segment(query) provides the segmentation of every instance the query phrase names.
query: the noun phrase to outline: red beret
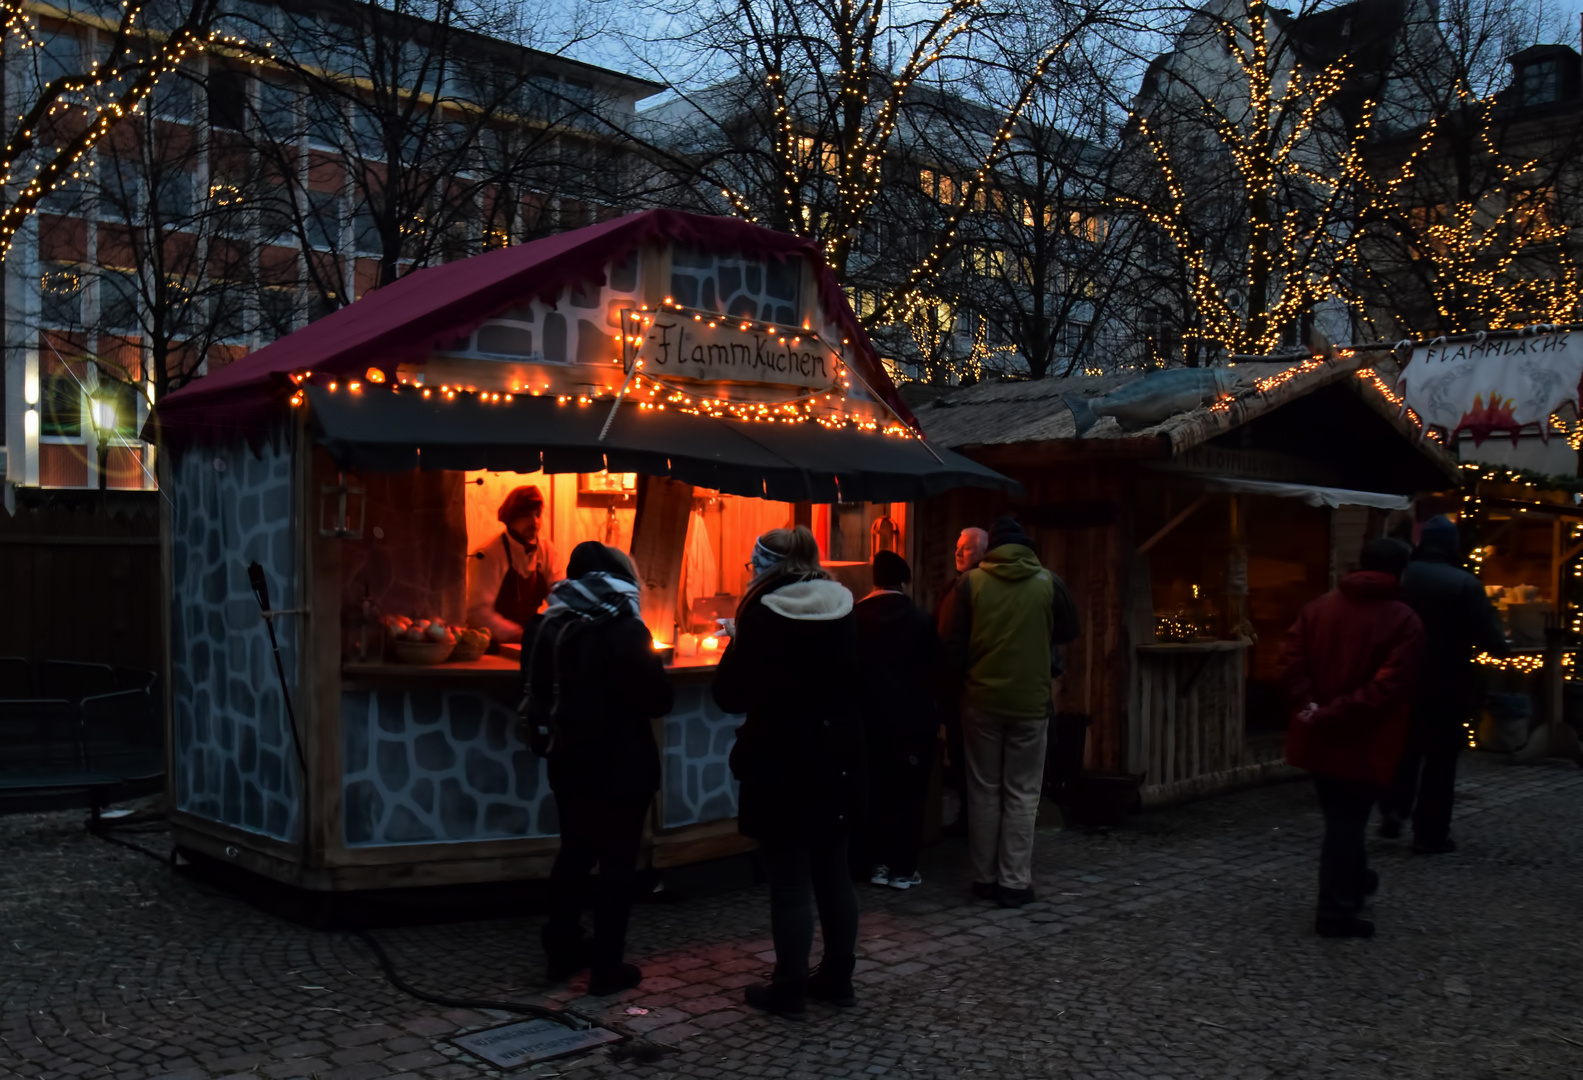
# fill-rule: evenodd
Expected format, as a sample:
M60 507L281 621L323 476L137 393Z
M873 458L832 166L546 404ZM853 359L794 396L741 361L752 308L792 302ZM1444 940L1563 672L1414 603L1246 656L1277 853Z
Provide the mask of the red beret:
M543 496L535 485L523 485L512 490L500 505L497 514L498 520L506 524L516 517L531 513L536 509L542 509L544 502Z

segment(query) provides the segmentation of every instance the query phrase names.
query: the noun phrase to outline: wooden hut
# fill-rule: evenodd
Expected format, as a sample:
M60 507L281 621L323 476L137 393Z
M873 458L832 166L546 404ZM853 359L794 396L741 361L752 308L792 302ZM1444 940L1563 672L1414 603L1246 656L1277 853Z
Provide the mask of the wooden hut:
M1022 482L1025 498L961 490L924 502L916 510L922 599L931 603L954 579L950 556L959 529L987 526L999 512L1015 512L1036 540L1041 559L1071 586L1083 616L1083 635L1069 647L1056 707L1091 718L1084 762L1090 770L1141 775L1143 801L1154 804L1235 786L1284 768L1285 711L1277 686L1281 637L1302 607L1354 566L1363 541L1382 532L1389 512L1407 508L1414 494L1457 484L1457 466L1438 443L1428 439L1361 356L1241 363L1201 379L1214 389L1176 411L1157 401L1153 417L1142 374L977 385L916 405L928 437ZM1081 435L1069 399L1101 418ZM1128 431L1110 411L1125 398L1135 399Z
M170 817L177 845L295 885L324 891L543 876L557 851L558 816L544 766L518 734L519 651L462 656L443 649L451 628L473 622L482 566L557 576L575 544L592 539L629 549L644 581L643 617L676 682L676 710L655 723L665 776L648 828L647 860L660 867L742 850L728 756L740 718L721 713L708 692L719 650L716 618L733 615L756 534L798 522L812 527L833 573L861 596L874 549L904 550L912 541L908 504L961 483L1016 486L985 467L921 442L816 244L733 220L655 210L416 272L159 402L167 602ZM535 536L514 543L502 533L513 494L541 507ZM389 617L438 619L435 647L391 635ZM272 634L261 615L254 580L270 593Z

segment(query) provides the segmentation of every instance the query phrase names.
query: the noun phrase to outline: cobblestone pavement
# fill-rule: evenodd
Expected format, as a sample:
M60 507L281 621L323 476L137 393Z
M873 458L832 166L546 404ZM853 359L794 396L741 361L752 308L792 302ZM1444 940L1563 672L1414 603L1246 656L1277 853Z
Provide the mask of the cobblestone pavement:
M1310 931L1319 821L1309 786L1289 783L1141 816L1117 830L1041 832L1035 905L1005 912L964 894L959 841L930 848L924 887L904 893L865 887L860 1004L850 1011L814 1007L804 1023L751 1014L738 1005L741 986L762 976L770 961L763 887L637 909L630 946L648 974L644 986L617 999L580 998L575 1006L615 1028L676 1049L651 1064L614 1056L609 1049L518 1073L546 1077L984 1077L988 1078L1567 1077L1583 1076L1583 950L1578 943L1583 772L1570 765L1506 767L1476 758L1464 766L1455 856L1410 856L1404 842L1372 842L1384 886L1375 908L1381 935L1373 941L1319 941ZM500 1019L422 1003L391 988L364 943L344 931L315 931L246 905L141 855L85 835L76 813L0 818L0 1077L230 1078L499 1077L444 1039ZM534 918L391 927L377 932L404 976L434 993L530 1001L543 985Z

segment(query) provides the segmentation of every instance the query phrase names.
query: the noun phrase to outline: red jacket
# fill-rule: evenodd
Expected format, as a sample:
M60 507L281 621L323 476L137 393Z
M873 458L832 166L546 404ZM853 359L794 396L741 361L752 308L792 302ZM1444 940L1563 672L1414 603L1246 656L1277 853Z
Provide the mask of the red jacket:
M1362 571L1346 575L1338 588L1308 605L1288 633L1283 650L1283 687L1294 712L1288 729L1287 758L1292 765L1325 775L1383 785L1389 784L1405 743L1410 727L1410 703L1417 688L1424 638L1422 623L1401 599L1397 578L1385 573ZM1311 701L1320 707L1307 722L1296 716Z

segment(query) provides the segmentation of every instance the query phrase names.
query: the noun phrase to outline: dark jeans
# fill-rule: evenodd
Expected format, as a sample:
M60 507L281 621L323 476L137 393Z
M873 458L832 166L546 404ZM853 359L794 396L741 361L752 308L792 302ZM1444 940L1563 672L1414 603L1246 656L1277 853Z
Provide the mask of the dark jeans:
M771 929L777 960L773 980L800 986L807 981L813 939L815 904L824 939L823 965L849 973L855 960L858 925L857 895L847 869L848 836L845 832L803 843L761 842L760 855L770 886Z
M916 870L922 837L923 809L933 768L937 739L888 735L871 735L868 744L869 786L869 854L872 863L887 866L893 876L912 875Z
M1381 791L1375 785L1315 774L1314 781L1325 824L1320 860L1318 919L1336 919L1354 916L1363 908L1367 876L1366 829L1373 806Z
M543 931L543 943L550 958L574 958L583 946L582 909L592 901L594 927L591 966L594 973L612 972L623 960L625 936L631 912L633 886L646 803L632 806L587 808L562 807L561 847L551 871L549 891L549 919ZM597 879L591 874L596 863L600 869Z
M1394 776L1391 787L1382 801L1382 812L1399 820L1412 819L1414 839L1419 843L1438 844L1449 838L1458 759L1461 751L1461 736L1458 732L1455 736L1438 738L1425 745L1422 740L1414 740L1405 751Z

